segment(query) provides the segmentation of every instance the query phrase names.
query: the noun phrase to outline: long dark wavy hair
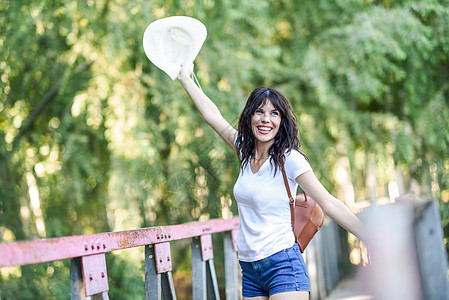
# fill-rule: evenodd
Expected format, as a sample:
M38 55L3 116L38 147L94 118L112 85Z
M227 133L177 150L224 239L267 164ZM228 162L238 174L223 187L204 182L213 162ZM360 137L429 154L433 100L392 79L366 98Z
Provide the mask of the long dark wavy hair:
M240 161L241 167L244 168L249 162L255 151L255 141L251 126L251 118L257 109L262 106L269 100L275 108L280 113L281 119L280 127L273 144L268 151L271 156L270 163L274 164L275 170L274 175L282 163L281 158L285 150L291 151L293 149L297 150L308 159L299 149L301 145L299 134L299 128L296 116L295 116L289 102L283 94L277 90L265 87L257 87L250 95L240 116L238 127L238 133L236 141L236 146Z

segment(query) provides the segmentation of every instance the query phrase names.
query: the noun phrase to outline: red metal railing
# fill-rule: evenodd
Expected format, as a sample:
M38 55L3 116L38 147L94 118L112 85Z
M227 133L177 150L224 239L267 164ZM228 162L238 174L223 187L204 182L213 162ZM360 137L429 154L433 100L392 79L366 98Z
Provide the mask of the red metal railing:
M7 243L0 243L0 267L35 264L67 259L71 259L71 299L80 299L90 296L108 298L108 282L105 253L113 251L136 247L145 246L145 273L146 299L161 299L159 295L164 294L164 299L177 299L171 275L172 265L170 246L170 241L192 238L192 267L193 299L219 298L213 262L213 248L211 234L225 231L225 265L226 293L227 299L238 299L237 274L237 259L235 243L237 230L239 225L239 217L228 219L215 219L203 222L194 222L178 225L162 226L115 232L55 238Z

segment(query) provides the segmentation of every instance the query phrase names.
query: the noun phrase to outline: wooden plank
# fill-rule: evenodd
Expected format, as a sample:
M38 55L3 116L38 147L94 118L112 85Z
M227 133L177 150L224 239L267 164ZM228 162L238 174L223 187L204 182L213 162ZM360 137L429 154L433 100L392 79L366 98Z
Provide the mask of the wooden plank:
M172 271L172 265L171 256L170 245L169 241L164 243L156 244L154 246L155 255L156 269L158 274L161 273L165 273L171 271Z
M213 258L213 250L212 239L211 234L201 235L200 240L201 245L202 257L203 261L206 261Z
M12 242L13 243L0 243L0 267L34 264L85 256L88 255L104 253L123 249L189 238L202 235L238 229L239 223L239 218L235 217L230 219L214 219L203 222L193 222L184 224L176 225L153 227L124 231L118 232L102 233L90 235L73 236L36 240Z
M94 254L96 255L83 256L81 259L81 264L83 272L83 279L86 296L91 296L105 292L109 290L108 281L107 270L106 265L105 254Z

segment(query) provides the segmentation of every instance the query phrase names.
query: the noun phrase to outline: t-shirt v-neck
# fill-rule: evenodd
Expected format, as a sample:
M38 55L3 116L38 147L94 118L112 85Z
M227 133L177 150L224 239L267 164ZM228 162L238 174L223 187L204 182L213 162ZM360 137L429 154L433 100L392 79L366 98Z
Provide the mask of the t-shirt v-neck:
M271 156L267 159L266 159L264 163L262 163L256 172L253 172L251 165L251 159L253 158L250 158L249 165L250 173L254 175L257 175L262 168L264 168L267 163L269 164L270 162Z

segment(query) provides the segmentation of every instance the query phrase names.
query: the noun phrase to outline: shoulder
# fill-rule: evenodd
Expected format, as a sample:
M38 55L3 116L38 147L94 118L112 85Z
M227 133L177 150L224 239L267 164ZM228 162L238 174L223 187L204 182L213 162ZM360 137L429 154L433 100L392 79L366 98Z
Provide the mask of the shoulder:
M304 155L297 150L295 149L287 149L284 154L285 156L286 161L292 160L296 160L303 161L307 162L307 160Z
M308 161L304 155L300 152L298 150L292 149L291 150L287 150L285 153L285 162L286 168L299 169L303 170L307 170L311 169L311 167Z

